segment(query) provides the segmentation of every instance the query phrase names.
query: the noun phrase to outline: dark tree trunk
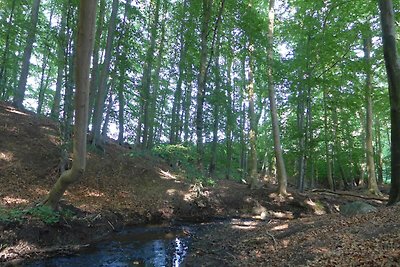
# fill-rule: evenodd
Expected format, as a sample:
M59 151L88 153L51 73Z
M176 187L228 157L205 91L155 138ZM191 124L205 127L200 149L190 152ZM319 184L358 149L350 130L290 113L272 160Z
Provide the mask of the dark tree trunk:
M57 71L56 88L54 96L53 103L51 111L51 117L54 119L58 119L60 115L60 111L61 93L63 83L64 73L65 56L66 50L68 46L68 42L65 31L66 30L67 10L69 10L69 6L67 4L65 0L63 3L63 7L60 24L60 28L58 33L57 54Z
M33 49L33 45L35 41L36 32L36 28L38 20L39 8L40 4L40 0L34 0L33 2L30 21L28 34L26 43L23 55L23 59L20 78L19 81L18 86L16 89L13 100L13 105L18 108L23 108L23 102L25 97L26 85L29 72L31 54Z
M104 110L106 97L108 92L108 80L110 68L112 50L113 46L113 42L116 26L117 13L118 9L119 1L117 0L113 0L112 5L112 12L111 12L107 36L105 55L101 73L99 85L93 115L93 122L92 120L93 128L93 137L92 146L102 146L103 142L101 134L101 127L103 119Z
M388 79L391 113L391 186L388 204L391 205L400 201L400 120L400 60L398 54L398 48L396 42L396 30L393 5L392 0L379 0L380 15L381 21L382 33L384 56Z
M5 99L6 95L7 95L6 90L7 92L6 85L6 78L5 76L8 62L8 58L10 42L10 37L13 26L13 21L15 8L16 0L13 0L11 6L10 14L7 21L8 26L5 39L5 46L2 57L1 61L0 70L0 97L4 99Z
M197 84L196 113L196 133L197 161L198 168L201 172L203 170L203 166L204 148L203 140L204 120L203 116L204 110L204 104L206 89L207 63L208 52L208 48L207 44L209 32L209 27L212 5L212 0L203 0L202 11L201 35L200 42L200 64Z
M100 72L99 67L99 59L100 55L99 53L101 45L101 39L103 31L104 17L106 4L106 0L100 0L100 4L98 17L97 21L97 28L95 37L93 53L92 60L92 65L90 85L89 104L89 123L91 121L98 90L99 84L99 76Z

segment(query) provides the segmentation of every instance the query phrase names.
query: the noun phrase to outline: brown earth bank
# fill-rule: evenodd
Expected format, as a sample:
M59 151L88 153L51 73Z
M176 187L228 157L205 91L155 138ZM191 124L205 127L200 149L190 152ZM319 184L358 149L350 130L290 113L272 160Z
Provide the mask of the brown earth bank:
M398 266L400 250L399 229L399 207L385 208L385 199L363 195L361 191L351 193L322 191L301 193L291 189L289 197L281 198L275 194L275 185L268 183L256 190L250 190L246 185L232 181L222 180L212 187L190 183L176 170L160 159L127 147L120 146L111 140L105 146L104 151L89 150L87 170L84 179L70 188L66 193L60 207L56 220L45 210L37 208L59 176L62 143L59 134L59 125L50 119L25 111L17 110L4 103L0 104L0 265L19 264L25 260L63 254L74 253L94 242L103 239L111 233L130 226L159 223L173 223L177 221L202 222L226 218L248 218L248 221L234 220L205 227L194 236L186 266L297 266L306 264L316 266L358 265L371 266ZM378 212L350 217L344 217L338 213L340 206L348 202L360 199L378 208Z

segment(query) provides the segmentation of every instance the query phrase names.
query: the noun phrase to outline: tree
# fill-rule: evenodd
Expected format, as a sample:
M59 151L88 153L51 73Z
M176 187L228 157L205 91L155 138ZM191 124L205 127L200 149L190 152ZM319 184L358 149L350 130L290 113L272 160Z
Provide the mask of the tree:
M44 202L44 204L56 210L59 201L69 185L77 181L83 176L86 166L86 135L88 120L89 90L89 83L90 61L92 53L94 37L97 0L80 0L79 15L78 34L76 51L77 55L76 60L76 72L75 117L75 121L73 145L73 161L71 169L64 171L52 189Z
M18 85L14 94L13 105L18 108L23 108L23 103L25 96L26 85L29 72L30 61L31 55L33 48L33 44L35 40L36 30L38 19L40 0L34 0L32 7L30 25L29 29L26 43L23 56L23 59L21 72Z
M92 145L97 145L102 146L101 126L103 121L104 108L107 94L108 92L108 87L107 85L108 79L113 46L113 41L115 32L118 7L119 1L117 0L113 0L112 5L112 10L109 23L106 47L105 52L104 60L101 73L99 86L97 92L92 122L93 126L93 140Z
M372 78L370 57L372 42L371 36L366 36L363 41L364 45L364 53L366 73L365 97L366 113L366 148L368 179L368 189L370 193L377 195L381 194L378 187L375 172L374 149L373 150L372 139L373 139L372 134L373 115L372 108Z
M278 193L283 196L287 195L287 176L286 171L280 139L279 121L278 119L276 99L274 86L273 75L273 53L274 31L274 27L275 9L274 11L275 0L270 0L269 3L268 22L269 20L268 31L268 49L267 53L268 59L267 75L268 79L268 91L273 132L274 146L274 150L276 159L277 169L278 189Z
M393 4L391 0L379 0L380 18L382 31L383 49L388 81L389 86L389 90L391 122L391 186L388 204L391 205L397 202L400 202L400 138L399 140L400 132L400 59L398 53L398 49L396 41L396 31Z

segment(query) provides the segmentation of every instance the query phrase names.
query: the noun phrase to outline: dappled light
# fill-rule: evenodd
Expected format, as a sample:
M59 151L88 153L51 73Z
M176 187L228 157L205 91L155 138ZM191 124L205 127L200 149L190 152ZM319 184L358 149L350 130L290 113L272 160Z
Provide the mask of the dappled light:
M3 205L18 204L25 204L29 203L29 200L21 198L9 196L5 196L7 197L3 197L2 200L1 204Z
M289 224L281 224L283 225L278 225L271 228L272 231L280 231L285 230L289 228Z

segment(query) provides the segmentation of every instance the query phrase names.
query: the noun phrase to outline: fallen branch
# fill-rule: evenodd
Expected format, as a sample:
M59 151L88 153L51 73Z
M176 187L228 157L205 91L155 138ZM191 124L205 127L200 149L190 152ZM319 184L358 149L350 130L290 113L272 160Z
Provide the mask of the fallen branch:
M314 193L331 194L345 196L347 196L359 198L369 200L375 200L384 202L389 200L388 199L387 197L370 196L366 196L355 194L348 192L338 191L334 191L326 189L314 189L310 191Z

